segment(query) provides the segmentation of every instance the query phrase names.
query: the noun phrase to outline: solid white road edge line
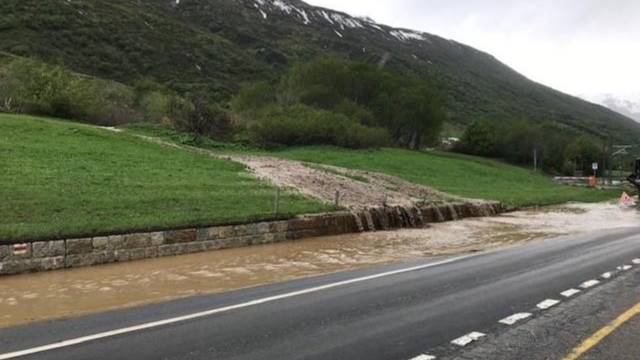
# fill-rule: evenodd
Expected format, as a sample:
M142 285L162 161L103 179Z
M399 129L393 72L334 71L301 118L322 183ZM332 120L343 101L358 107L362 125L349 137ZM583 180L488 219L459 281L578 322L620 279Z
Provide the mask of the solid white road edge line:
M529 313L524 312L526 313L517 313L501 320L498 322L507 325L513 325L520 321L524 320L532 316L531 312Z
M81 344L97 340L149 329L187 321L210 316L230 311L308 294L322 291L353 284L425 269L442 265L448 264L472 257L478 256L480 254L471 254L452 258L445 260L427 264L351 279L296 291L237 304L209 310L191 314L133 326L71 339L45 345L8 353L0 354L0 360L11 359Z
M565 298L569 298L574 296L581 292L582 291L577 289L571 288L573 289L569 289L561 293L561 295L565 297Z
M585 282L580 285L580 288L584 289L588 289L593 287L599 284L601 282L597 280L590 280Z
M544 310L548 309L560 303L560 301L558 300L552 299L548 299L536 305L539 309Z
M409 360L435 360L436 358L437 357L425 354L421 354L421 355L415 357Z
M472 332L468 334L467 334L452 341L450 342L453 344L463 347L473 342L478 340L483 337L487 335L486 334L479 332Z

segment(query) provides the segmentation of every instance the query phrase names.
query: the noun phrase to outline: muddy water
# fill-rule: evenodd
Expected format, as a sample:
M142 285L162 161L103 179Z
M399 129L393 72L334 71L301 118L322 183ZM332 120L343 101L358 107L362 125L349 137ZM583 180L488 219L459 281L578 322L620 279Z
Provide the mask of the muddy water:
M576 204L517 212L494 218L473 219L435 225L429 229L413 229L320 238L302 241L165 258L105 266L0 278L0 328L38 320L67 317L178 298L196 294L220 292L307 276L415 259L426 256L461 253L486 249L564 234L640 225L640 214L633 210L622 210L611 204L581 205Z

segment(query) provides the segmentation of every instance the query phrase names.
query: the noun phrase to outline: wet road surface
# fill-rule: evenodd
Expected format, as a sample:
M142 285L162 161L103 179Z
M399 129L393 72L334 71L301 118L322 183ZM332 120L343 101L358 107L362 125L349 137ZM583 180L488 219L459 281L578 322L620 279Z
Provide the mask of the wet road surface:
M40 320L63 318L205 294L211 294L277 282L336 272L410 261L432 256L452 255L496 248L559 235L585 233L605 229L628 228L640 224L640 216L636 211L622 210L611 204L559 206L523 211L492 218L470 219L450 223L436 224L431 228L347 235L181 256L87 268L0 278L0 327L14 326Z
M636 316L630 321L626 323L604 339L592 349L580 358L586 360L636 360L640 359L640 316Z
M488 334L486 338L475 346L462 350L451 356L439 357L438 360L476 360L480 359L503 360L556 360L640 360L640 350L639 346L640 332L637 314L640 310L640 266L632 269L615 273L609 280L604 280L597 286L569 299L565 299L558 305L517 326L504 327Z
M213 295L198 296L170 302L59 321L47 322L0 330L0 359L14 358L21 354L30 359L113 359L120 358L153 359L405 359L438 350L438 356L448 356L455 348L450 341L471 332L492 333L501 326L497 321L516 313L530 311L545 299L562 299L559 293L640 257L640 228L629 227L536 242L496 251L442 261L433 259L334 274ZM556 336L550 329L545 329L545 337ZM27 353L12 353L22 350Z

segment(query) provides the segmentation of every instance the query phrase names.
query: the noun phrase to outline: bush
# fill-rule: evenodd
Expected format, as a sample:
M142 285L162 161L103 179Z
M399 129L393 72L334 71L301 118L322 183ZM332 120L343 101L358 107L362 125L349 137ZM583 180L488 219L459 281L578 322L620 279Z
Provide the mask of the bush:
M259 114L257 119L249 127L249 137L257 145L266 147L308 145L333 145L350 148L366 148L386 146L391 142L389 136L385 129L366 127L342 114L316 109L303 105L297 105L286 109L275 106L271 106Z
M164 119L169 117L169 113L170 97L159 91L151 91L143 94L139 105L144 116L145 121L150 122L162 122Z
M481 119L475 121L468 127L459 143L455 146L455 151L473 155L493 157L497 157L500 151L498 127L491 120L485 119Z
M232 100L232 110L242 119L254 117L270 104L276 106L287 108L303 105L334 113L334 117L339 114L362 125L387 129L387 137L391 136L396 143L416 150L437 142L445 117L436 89L414 76L404 76L363 63L353 63L329 57L319 58L307 63L295 64L280 80L278 86L274 87L266 83L257 83L243 87L239 94ZM380 134L379 128L366 133ZM337 139L333 137L331 141L335 143ZM361 127L365 133L367 128Z
M115 83L91 78L72 73L59 66L52 66L25 59L16 59L2 69L0 77L0 102L5 110L64 118L68 118L101 125L113 125L131 121L139 115L134 106L134 96L132 91L123 85Z
M375 120L373 113L369 110L348 99L345 99L337 105L334 111L355 120L360 123L364 125L370 126L374 126Z
M244 84L238 94L232 99L231 106L232 110L237 113L252 112L258 111L263 109L269 105L276 102L276 96L275 89L269 84L265 82L252 83Z
M229 135L233 127L231 119L227 111L218 105L209 103L203 97L198 97L192 101L178 97L173 97L169 102L169 115L175 130L193 133L194 135L216 139L222 139Z

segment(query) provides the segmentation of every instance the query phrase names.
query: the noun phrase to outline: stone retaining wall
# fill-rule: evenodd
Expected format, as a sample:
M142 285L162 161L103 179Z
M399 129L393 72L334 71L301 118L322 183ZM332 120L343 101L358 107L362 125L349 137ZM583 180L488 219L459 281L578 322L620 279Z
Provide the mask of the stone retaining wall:
M479 204L461 203L457 204L406 209L389 207L381 209L372 209L356 214L345 212L305 216L283 221L266 222L232 226L223 226L106 236L88 238L29 242L22 244L0 245L0 275L5 275L89 266L169 256L302 239L307 238L370 231L424 226L430 223L448 221L468 217L493 216L506 210L500 203L485 203Z

